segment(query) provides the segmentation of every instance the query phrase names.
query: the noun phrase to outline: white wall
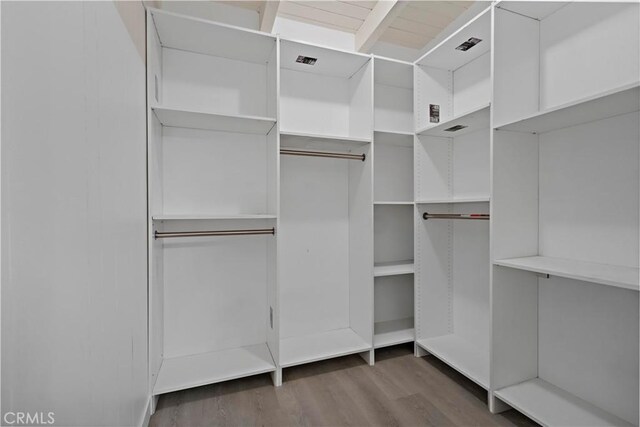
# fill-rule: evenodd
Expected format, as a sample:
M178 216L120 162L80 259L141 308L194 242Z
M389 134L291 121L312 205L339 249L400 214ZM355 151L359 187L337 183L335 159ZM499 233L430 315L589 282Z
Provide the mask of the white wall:
M2 205L2 411L54 412L56 425L139 425L144 418L148 392L147 353L145 73L144 56L144 11L140 1L116 6L111 2L2 2L2 145L1 149Z

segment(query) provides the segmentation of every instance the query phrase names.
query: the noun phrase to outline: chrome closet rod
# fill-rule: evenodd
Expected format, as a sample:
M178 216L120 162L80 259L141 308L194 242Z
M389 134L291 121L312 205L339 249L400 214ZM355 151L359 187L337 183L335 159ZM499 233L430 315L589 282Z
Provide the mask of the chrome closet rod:
M487 214L453 214L449 213L439 214L430 214L426 212L422 215L424 220L431 219L451 219L474 220L489 220L491 215Z
M279 154L288 155L292 155L314 157L324 157L344 159L365 161L365 154L352 154L336 152L329 152L315 151L303 150L285 149L281 149Z
M155 231L154 237L157 239L160 238L192 237L224 236L258 235L275 235L275 228L268 228L266 229L256 229L234 230L206 231L169 232L163 232Z

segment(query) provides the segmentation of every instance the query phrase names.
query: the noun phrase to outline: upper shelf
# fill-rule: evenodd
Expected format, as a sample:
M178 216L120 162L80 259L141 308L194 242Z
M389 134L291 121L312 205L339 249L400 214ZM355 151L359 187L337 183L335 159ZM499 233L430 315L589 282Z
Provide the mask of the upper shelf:
M530 257L503 259L494 261L495 265L513 268L517 269L573 279L638 291L640 270L636 268L595 263L565 259L541 256L532 256Z
M281 139L281 146L289 148L316 148L320 145L325 148L331 146L338 148L341 147L357 147L369 144L371 140L366 138L348 137L337 136L316 134L312 134L281 131L280 135Z
M459 198L443 199L423 199L415 202L417 204L438 204L461 203L474 203L489 202L491 197L487 196L485 197Z
M198 214L194 215L180 214L170 214L166 215L159 215L153 216L153 221L187 221L200 220L204 221L209 220L264 220L277 219L276 215L264 214L239 214L235 215L231 214Z
M372 58L368 55L329 48L328 48L295 41L281 39L281 54L280 63L282 68L292 70L337 77L348 78L352 76ZM295 62L299 56L304 56L314 58L318 60L313 64Z
M628 113L640 111L640 87L638 81L630 84L573 102L539 112L521 120L498 126L497 130L503 130L534 133L542 133L556 130Z
M477 131L483 129L488 129L490 125L490 104L485 104L471 111L458 115L447 121L437 124L431 124L423 128L416 131L416 134L439 137L456 137ZM456 126L465 126L458 130L454 130Z
M276 37L268 34L205 20L150 8L151 13L162 47L172 48L204 54L238 60L263 64L267 62L275 46Z
M449 70L455 70L481 56L489 51L491 46L491 6L482 12L458 30L417 60L416 65L432 67ZM476 45L465 51L456 49L458 46L472 38L481 39Z
M227 115L178 109L158 107L153 107L153 111L158 119L164 126L189 128L230 132L246 133L264 135L268 134L275 124L276 120L272 118L238 115Z

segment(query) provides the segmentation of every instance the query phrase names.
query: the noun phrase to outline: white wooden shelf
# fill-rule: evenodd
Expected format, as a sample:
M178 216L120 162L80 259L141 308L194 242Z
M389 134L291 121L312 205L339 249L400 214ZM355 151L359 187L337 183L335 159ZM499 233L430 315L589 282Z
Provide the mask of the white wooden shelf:
M579 398L574 395L539 378L537 378L495 391L495 395L509 405L531 418L538 423L545 426L582 426L586 427L615 426L630 426L633 425Z
M489 385L489 356L488 352L484 352L466 340L454 334L418 340L417 344L425 350L481 386L488 389Z
M280 342L280 367L288 367L308 363L370 350L372 346L350 328L345 328L313 334L282 339Z
M491 12L489 7L429 51L416 61L416 65L432 67L449 70L455 70L481 56L489 51L491 46ZM482 41L467 51L456 50L455 48L472 37L482 39Z
M412 201L374 201L374 205L403 205L410 206L414 204L414 202Z
M267 135L274 126L277 121L273 118L239 115L228 115L180 109L168 108L156 106L153 110L156 116L163 126L199 129L219 131Z
M423 128L416 131L417 135L422 135L438 137L445 137L449 138L467 134L484 129L489 129L490 125L489 116L490 118L490 104L485 104L473 110L461 114L439 124L431 124ZM446 131L455 126L466 126L458 131Z
M543 133L628 113L640 111L640 86L637 82L592 96L586 97L580 100L542 111L520 120L496 127L501 130L535 133Z
M376 263L374 267L374 277L380 277L397 275L410 274L414 274L414 260L403 260L405 261L386 262L380 263Z
M236 215L231 214L227 215L210 214L190 215L177 214L175 215L161 215L153 216L153 221L180 221L203 220L259 220L264 219L268 220L277 218L277 215L261 214L248 214L244 215L240 214Z
M276 37L272 35L237 27L160 10L149 8L157 30L161 45L165 47L243 61L262 64L268 61L270 55L275 47Z
M282 147L293 148L313 148L314 146L330 144L337 146L341 145L350 146L363 146L369 144L372 140L369 138L363 138L343 136L314 134L293 132L282 131L280 133Z
M387 135L391 137L399 137L397 136L406 137L413 137L414 133L411 131L388 130L386 129L375 129L374 132L378 134L382 134Z
M266 343L242 347L201 354L164 359L160 369L153 393L155 395L249 376L274 371L276 367Z
M496 260L494 264L500 266L573 279L639 291L639 278L640 270L636 268L587 262L565 259L541 256L526 257Z
M461 203L476 203L489 202L491 197L487 196L488 197L466 198L440 199L425 199L414 202L417 204L438 204Z
M401 344L414 341L415 337L414 326L414 318L412 317L407 318L381 322L376 322L374 326L374 348L381 348L389 346Z

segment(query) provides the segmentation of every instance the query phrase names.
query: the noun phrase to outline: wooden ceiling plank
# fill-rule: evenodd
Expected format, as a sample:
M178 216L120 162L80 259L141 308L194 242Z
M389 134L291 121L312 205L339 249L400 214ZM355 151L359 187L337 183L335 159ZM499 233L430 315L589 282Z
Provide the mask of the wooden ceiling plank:
M368 52L375 43L401 12L407 4L407 0L385 0L377 3L375 7L371 10L370 14L356 33L355 38L355 47L358 52Z

